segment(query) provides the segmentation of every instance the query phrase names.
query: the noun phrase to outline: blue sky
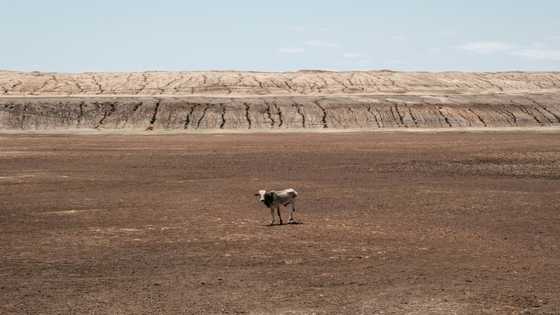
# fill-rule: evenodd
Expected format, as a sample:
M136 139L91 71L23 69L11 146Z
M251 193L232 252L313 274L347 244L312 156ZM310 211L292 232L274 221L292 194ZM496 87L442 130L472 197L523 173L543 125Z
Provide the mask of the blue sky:
M277 1L255 0L156 1L134 0L91 1L65 0L37 1L21 0L0 0L0 69L71 72L96 71L191 70L242 70L287 71L302 69L356 70L380 69L446 71L560 70L560 0L473 0L458 1L449 0L401 1L351 0L344 1L288 0Z

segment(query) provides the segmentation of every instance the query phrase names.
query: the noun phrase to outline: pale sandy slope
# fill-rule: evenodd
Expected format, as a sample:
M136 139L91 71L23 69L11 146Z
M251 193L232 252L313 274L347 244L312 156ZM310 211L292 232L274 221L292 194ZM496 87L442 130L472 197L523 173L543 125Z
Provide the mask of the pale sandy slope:
M178 96L200 95L217 96L284 95L404 94L438 95L445 94L530 93L558 93L560 89L560 72L527 73L521 72L481 73L443 72L439 73L378 71L352 72L305 71L276 73L258 72L217 71L209 72L146 72L124 73L80 73L76 74L0 71L0 96L59 96L114 95L127 96L136 95L149 96L153 95Z

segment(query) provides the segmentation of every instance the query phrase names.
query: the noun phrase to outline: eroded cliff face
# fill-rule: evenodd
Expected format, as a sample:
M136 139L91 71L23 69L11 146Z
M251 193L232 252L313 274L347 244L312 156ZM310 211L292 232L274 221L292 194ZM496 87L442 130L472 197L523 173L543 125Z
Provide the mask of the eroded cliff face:
M465 73L400 73L378 72L339 73L327 72L261 73L218 72L103 74L45 74L0 72L0 130L39 130L62 129L187 130L225 129L232 130L334 129L357 128L371 129L386 128L523 127L560 126L560 75L556 73L507 73L487 74Z
M438 97L432 96L389 96L346 97L271 97L229 98L160 98L156 97L134 98L0 98L0 127L4 129L34 130L79 128L160 130L165 129L199 130L204 129L283 129L318 128L438 128L469 127L527 127L560 125L560 98L556 95L528 95L507 96L499 95Z

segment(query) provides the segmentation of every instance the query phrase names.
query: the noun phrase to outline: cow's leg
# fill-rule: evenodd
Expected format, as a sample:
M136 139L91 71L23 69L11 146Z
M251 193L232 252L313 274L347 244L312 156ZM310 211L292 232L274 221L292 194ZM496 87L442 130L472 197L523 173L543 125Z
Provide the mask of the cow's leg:
M281 216L280 209L280 205L278 205L276 209L277 209L277 213L279 218L280 225L284 224L283 223Z
M290 214L289 223L295 223L295 221L293 217L293 213L296 211L295 208L295 204L293 201L291 204Z
M270 211L272 219L271 224L272 225L274 225L274 218L275 220L274 215L274 208L272 207L270 207Z

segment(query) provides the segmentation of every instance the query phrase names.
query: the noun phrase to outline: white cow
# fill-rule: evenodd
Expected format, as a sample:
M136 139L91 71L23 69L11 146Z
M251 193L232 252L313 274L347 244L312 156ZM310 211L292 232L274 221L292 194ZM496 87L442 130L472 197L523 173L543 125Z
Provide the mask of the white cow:
M293 224L297 222L293 219L293 214L296 210L295 205L295 200L299 194L293 189L289 188L284 190L278 191L272 191L260 190L254 195L259 197L259 201L263 203L266 207L270 209L272 220L271 225L273 225L275 220L274 213L275 208L279 218L280 225L283 225L282 219L280 213L280 205L286 206L291 205L290 217L288 224Z

